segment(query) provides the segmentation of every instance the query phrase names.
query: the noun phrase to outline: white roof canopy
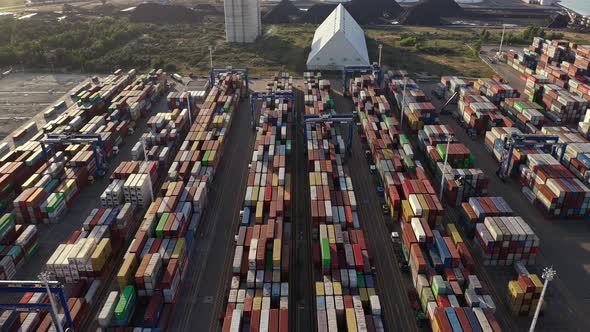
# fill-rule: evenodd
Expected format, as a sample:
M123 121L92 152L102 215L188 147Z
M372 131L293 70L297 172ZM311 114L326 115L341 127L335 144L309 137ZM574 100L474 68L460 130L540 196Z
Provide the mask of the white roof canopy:
M307 64L308 69L329 69L334 70L341 69L346 65L368 65L369 61L365 38L363 30L340 3L336 8L322 23L315 32L310 53L308 57Z

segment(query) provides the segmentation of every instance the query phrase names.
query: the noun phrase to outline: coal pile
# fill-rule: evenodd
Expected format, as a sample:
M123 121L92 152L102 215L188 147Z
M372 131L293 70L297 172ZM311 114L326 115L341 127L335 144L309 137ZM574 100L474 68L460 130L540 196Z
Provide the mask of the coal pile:
M300 10L289 0L281 0L277 5L272 8L269 12L264 15L262 19L263 23L272 24L277 24L296 23L300 21L302 15Z
M395 18L403 12L402 7L396 2L392 0L353 0L343 5L346 9L359 24L363 24L380 23L387 19ZM306 23L320 23L336 8L337 4L316 4L308 9L308 11L303 15L302 20Z
M448 17L453 17L455 18L464 16L463 9L453 0L422 0L405 11L398 19L401 24L410 25L419 25L428 26L439 25L447 23L443 18Z
M569 22L569 18L565 15L564 15L560 13L551 18L549 24L546 26L549 28L565 28L567 27Z
M153 3L145 3L138 6L133 10L130 16L130 20L133 22L156 23L195 23L201 21L201 14L193 10L183 6L177 5L164 5Z

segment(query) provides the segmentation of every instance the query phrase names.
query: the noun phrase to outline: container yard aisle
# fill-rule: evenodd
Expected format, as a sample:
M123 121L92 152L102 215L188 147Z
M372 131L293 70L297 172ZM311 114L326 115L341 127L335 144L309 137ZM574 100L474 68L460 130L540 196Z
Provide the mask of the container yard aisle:
M292 253L291 276L290 288L292 292L290 299L290 320L293 331L313 331L317 329L315 325L314 308L315 303L311 285L313 285L313 276L312 265L308 262L312 254L312 232L310 223L311 217L310 203L308 199L310 190L308 181L305 149L304 125L303 121L304 107L302 91L296 88L296 102L295 106L296 122L296 128L294 134L293 188L294 196L292 211L293 215L292 229L294 245L291 249Z
M458 140L467 146L474 155L476 160L475 165L483 170L489 177L488 191L490 196L502 196L510 205L514 211L529 223L541 240L541 248L536 261L536 266L539 272L546 266L552 265L558 271L558 275L551 284L546 297L547 309L539 323L545 328L563 328L566 323L571 327L590 326L590 286L587 282L589 275L590 258L588 254L588 245L590 238L587 219L557 220L546 219L541 212L530 203L521 192L521 186L517 179L508 179L504 182L495 175L498 168L498 164L484 147L482 140L474 140L468 136L463 128L450 116L440 116L441 123L449 126L453 129ZM512 267L503 268L495 267L492 273L488 269L484 269L495 282L493 283L498 289L500 301L504 307L506 303L504 295L507 281L512 275ZM527 326L528 320L513 320L521 329ZM460 218L457 209L448 216L453 219ZM432 98L437 107L442 106L439 100ZM565 257L576 257L573 260ZM501 276L500 271L505 272Z
M39 249L36 254L19 269L14 279L19 280L36 280L39 273L46 270L45 264L60 243L66 242L73 232L81 227L82 223L89 214L91 210L99 206L99 197L110 183L109 177L117 167L121 161L128 160L131 154L131 150L146 129L147 116L138 121L133 135L128 135L124 143L119 146L120 150L118 155L113 159L108 162L110 166L104 177L96 179L94 184L87 186L81 191L76 203L70 207L65 215L56 224L37 224L40 233L39 242ZM166 99L162 98L160 102L152 107L152 114L167 109ZM0 297L0 301L14 301L14 299L19 297L23 294L11 294L3 293Z
M177 304L170 321L169 329L173 331L187 331L199 326L201 330L215 331L219 329L218 313L221 312L225 296L225 291L228 287L230 279L231 262L233 255L233 236L239 222L238 217L247 178L248 164L254 142L255 133L250 126L250 110L248 101L242 101L233 123L227 147L216 175L216 179L209 194L209 201L201 226L197 230L197 235L190 262Z
M383 305L384 324L389 331L411 331L418 330L414 318L414 313L409 302L407 291L412 287L410 280L402 275L394 252L393 245L390 239L390 231L384 217L381 211L381 201L377 194L370 170L364 157L364 150L356 129L353 130L353 138L352 157L348 159L350 169L355 171L351 173L354 188L359 198L358 210L363 222L362 226L375 262L377 283L381 301ZM344 97L340 94L333 93L337 113L351 113L353 107L352 100ZM399 224L395 222L395 231L401 234ZM344 136L347 140L348 132L344 131Z

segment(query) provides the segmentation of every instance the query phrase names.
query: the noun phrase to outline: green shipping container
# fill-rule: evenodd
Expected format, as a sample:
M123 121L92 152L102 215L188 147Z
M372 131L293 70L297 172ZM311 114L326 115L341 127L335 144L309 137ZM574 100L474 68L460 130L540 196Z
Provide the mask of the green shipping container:
M115 318L118 320L122 320L129 316L129 313L132 309L132 305L135 300L135 288L133 285L129 285L124 288L117 304L115 308Z
M358 288L362 288L366 287L365 279L364 274L363 272L357 272L357 286Z
M331 265L329 241L327 238L325 238L320 240L321 250L322 264L324 268L329 269Z
M156 236L160 238L162 238L164 237L163 230L168 220L170 214L168 213L163 213L163 214L158 223L156 229Z

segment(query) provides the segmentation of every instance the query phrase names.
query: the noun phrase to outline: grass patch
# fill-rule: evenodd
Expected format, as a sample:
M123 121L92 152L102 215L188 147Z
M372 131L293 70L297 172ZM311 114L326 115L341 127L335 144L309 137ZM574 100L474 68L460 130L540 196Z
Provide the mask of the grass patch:
M21 6L25 4L25 0L0 0L0 8L6 7Z

